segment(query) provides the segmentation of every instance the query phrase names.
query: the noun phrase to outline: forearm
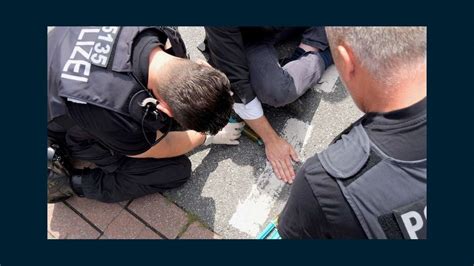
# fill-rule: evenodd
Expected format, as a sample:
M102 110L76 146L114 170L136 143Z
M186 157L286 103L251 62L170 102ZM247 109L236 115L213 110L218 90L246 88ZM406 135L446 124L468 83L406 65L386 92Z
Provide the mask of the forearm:
M276 174L278 177L286 182L292 183L295 175L292 163L292 161L298 161L298 155L294 149L287 141L283 139L277 134L268 121L265 116L260 116L262 117L252 120L245 120L248 125L261 137L265 145L265 151L267 158Z
M152 147L147 151L141 154L134 156L129 157L142 158L167 158L179 156L184 154L203 144L205 139L205 135L195 131L191 130L181 131L171 132L159 143Z
M262 139L264 143L268 143L279 137L268 121L264 115L262 106L257 97L247 104L235 103L233 107L234 111L245 121L247 125L255 131Z
M186 130L188 131L176 132L171 132L167 135L171 136L168 140L169 144L169 149L168 153L172 155L171 157L182 155L191 151L195 148L199 146L204 143L205 139L205 135L202 134L193 130Z
M270 124L264 115L259 118L250 120L245 120L246 124L260 136L265 144L267 144L276 140L280 137L278 135L276 132Z

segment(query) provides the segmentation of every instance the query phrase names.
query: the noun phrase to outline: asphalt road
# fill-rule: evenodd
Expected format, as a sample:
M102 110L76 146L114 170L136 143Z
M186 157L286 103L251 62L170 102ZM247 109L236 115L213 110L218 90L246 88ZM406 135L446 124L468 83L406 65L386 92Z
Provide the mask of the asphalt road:
M238 146L224 146L214 145L210 147L199 148L189 155L193 165L193 175L189 182L182 187L165 193L167 197L200 220L211 229L225 238L254 238L266 224L280 212L289 195L290 185L284 184L276 178L266 160L264 148L260 146L243 136ZM340 82L337 81L337 73L334 68L329 68L324 75L320 84L311 89L296 102L283 108L265 108L265 113L277 132L293 144L303 159L311 157L326 147L334 137L362 115ZM204 40L204 31L202 27L180 27L180 31L188 49L191 59L204 58L200 51L195 48ZM291 48L285 47L280 49L282 54L290 52Z

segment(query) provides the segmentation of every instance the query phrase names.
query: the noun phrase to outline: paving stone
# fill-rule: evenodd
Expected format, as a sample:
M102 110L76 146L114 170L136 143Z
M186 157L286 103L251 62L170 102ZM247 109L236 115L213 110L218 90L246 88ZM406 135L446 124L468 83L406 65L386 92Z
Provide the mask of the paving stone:
M48 231L47 238L48 239L57 239L49 232Z
M197 222L193 222L187 229L180 237L180 239L221 239L221 237L203 226L201 223Z
M137 239L162 239L159 235L154 232L154 231L147 227L145 227L136 238Z
M128 212L129 211L124 210L112 221L104 232L103 236L101 236L101 239L133 239L139 236L141 232L147 227L140 221Z
M127 204L133 200L125 200L127 201L118 202L119 205L123 207L126 207Z
M67 206L63 203L58 203L54 204L48 204L48 216L47 214L48 231L54 238L61 239L95 239L99 237L100 233L96 230L78 215Z
M164 235L168 238L173 239L179 234L187 223L187 214L180 208L165 198L161 194L158 193L151 195L149 195L135 200L127 207L132 211L153 227L155 229Z
M74 208L87 218L90 221L96 225L100 230L104 231L114 218L116 218L123 209L123 206L117 204L105 203L94 200L84 198L76 197L71 198L66 201Z

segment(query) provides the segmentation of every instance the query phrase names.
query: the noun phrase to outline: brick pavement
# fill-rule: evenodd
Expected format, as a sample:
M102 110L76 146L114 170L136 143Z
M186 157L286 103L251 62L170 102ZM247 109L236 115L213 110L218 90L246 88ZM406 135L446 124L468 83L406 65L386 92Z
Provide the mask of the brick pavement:
M218 239L222 238L207 228L193 216L188 214L178 206L158 193L130 201L111 204L98 202L93 200L83 198L73 197L62 203L48 204L47 222L47 239Z

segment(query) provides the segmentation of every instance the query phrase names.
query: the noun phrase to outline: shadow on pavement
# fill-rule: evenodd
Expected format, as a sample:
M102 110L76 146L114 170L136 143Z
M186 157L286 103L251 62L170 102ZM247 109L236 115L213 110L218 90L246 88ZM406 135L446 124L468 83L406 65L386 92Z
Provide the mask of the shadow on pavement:
M344 86L341 81L339 77L334 87L334 91L328 92L330 93L322 92L321 92L323 100L330 103L336 103L341 101L350 96L349 93Z
M242 135L239 146L216 145L209 147L200 147L189 154L193 163L197 165L193 172L190 180L180 188L169 191L165 195L171 198L174 202L187 211L195 215L212 230L220 234L236 236L240 234L228 225L239 201L244 200L252 186L257 183L257 179L264 171L266 164L266 157L264 147L258 145ZM308 124L318 125L318 121L312 121L322 100L334 103L344 100L348 95L339 85L335 90L328 93L318 91L312 88L296 101L282 108L276 108L264 106L265 113L269 121L278 133L282 134L289 119L293 118ZM292 41L276 47L280 57L285 57L292 53L297 42ZM284 202L288 196L289 186L285 186L277 199Z

